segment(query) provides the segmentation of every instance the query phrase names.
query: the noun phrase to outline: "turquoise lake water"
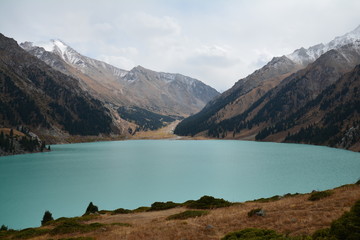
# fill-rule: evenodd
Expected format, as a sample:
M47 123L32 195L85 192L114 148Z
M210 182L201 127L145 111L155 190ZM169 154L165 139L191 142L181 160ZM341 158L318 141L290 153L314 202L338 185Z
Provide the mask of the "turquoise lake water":
M209 195L232 201L243 201L289 193L303 193L315 190L323 190L354 182L360 178L360 153L324 147L306 145L220 140L193 141L172 140L135 140L131 141L122 141L56 145L52 146L52 152L0 157L0 223L15 229L39 226L45 210L52 212L54 218L78 216L83 214L90 200L101 209L113 210L119 207L133 209L142 206L149 206L156 201L166 201L183 202L190 199L197 199L204 195Z

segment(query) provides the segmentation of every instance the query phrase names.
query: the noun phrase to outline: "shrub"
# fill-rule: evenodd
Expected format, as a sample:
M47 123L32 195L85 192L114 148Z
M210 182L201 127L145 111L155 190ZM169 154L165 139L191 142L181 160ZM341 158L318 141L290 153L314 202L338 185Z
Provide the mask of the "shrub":
M24 229L18 232L14 235L14 238L19 239L27 239L36 237L44 235L48 233L49 233L50 230L46 229L34 228L26 228L28 229Z
M59 218L53 221L52 220L52 224L56 224L57 225L62 224L66 222L71 222L82 223L93 220L99 218L99 216L95 215L84 215L80 217L77 217L69 218L63 217Z
M132 210L133 213L144 212L148 211L152 208L143 206L141 207L140 207L136 209Z
M332 235L331 237L330 229L328 228L324 229L321 229L316 231L312 236L312 240L336 240Z
M81 224L75 221L67 221L60 224L53 229L51 230L50 234L53 235L61 234L76 233L84 233L94 231L104 226L103 224L97 223L85 224Z
M128 223L111 223L111 225L118 226L131 227L132 225Z
M360 200L354 204L350 211L344 214L337 220L332 223L330 230L331 235L335 236L338 239L347 239L351 240L360 239Z
M257 229L253 228L249 228L243 230L227 234L226 236L221 239L224 240L285 240L285 238L281 235L272 230Z
M360 185L360 179L354 184L359 185Z
M196 209L212 209L216 208L227 207L232 205L231 203L223 199L218 199L211 196L204 196L199 199L200 200L192 201L188 201L184 203L185 206L189 208Z
M278 195L273 196L268 198L262 198L254 200L254 202L259 202L263 203L277 201L281 199L282 197Z
M172 202L173 201L170 201L166 202L154 202L151 206L151 208L147 211L153 211L164 210L174 208L180 205L180 204Z
M133 211L126 209L121 208L114 210L111 214L111 215L122 214L128 214L132 212Z
M97 206L93 205L93 204L91 201L87 208L85 214L86 215L93 213L97 213L99 211Z
M54 220L51 213L49 211L45 211L43 218L41 222L42 227L43 226L49 222Z
M4 225L2 225L0 229L0 231L7 231L8 229L8 227Z
M317 201L324 198L331 196L334 193L328 190L327 191L313 192L308 199L308 200L313 201Z
M186 211L184 212L172 215L171 215L165 219L170 220L185 220L185 219L198 217L206 215L210 212L206 211Z
M77 237L75 238L62 238L57 240L95 240L95 238L91 237Z
M257 209L253 209L248 212L248 217L251 217L256 215L257 216L265 216L265 214L264 210L260 208L255 208Z

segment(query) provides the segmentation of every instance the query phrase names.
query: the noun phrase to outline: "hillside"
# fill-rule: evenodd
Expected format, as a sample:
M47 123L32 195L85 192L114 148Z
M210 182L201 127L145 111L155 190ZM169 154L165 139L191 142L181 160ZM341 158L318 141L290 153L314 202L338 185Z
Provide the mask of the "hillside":
M4 239L10 239L13 235L18 238L39 240L48 239L80 239L131 239L179 239L198 240L221 239L228 233L248 228L257 228L274 230L280 234L295 236L311 235L317 230L330 227L331 223L348 211L360 198L360 185L353 184L344 186L328 191L330 195L315 201L310 201L309 197L316 194L304 194L279 196L236 204L229 207L207 210L209 212L203 216L181 220L167 220L168 217L189 210L183 206L160 211L143 211L149 208L140 208L133 213L128 213L123 209L118 209L115 215L110 211L99 211L103 214L70 219L60 219L41 228L29 229L18 232L0 231ZM255 216L249 217L248 213L252 210L261 208L265 212L265 216Z
M117 68L104 62L84 56L60 40L51 40L50 42L37 45L30 42L20 43L21 47L47 64L67 75L75 78L79 80L81 87L95 98L107 104L107 106L117 118L121 118L125 130L129 129L132 132L142 130L153 130L164 126L171 122L198 112L209 101L219 94L216 90L198 80L179 74L156 72L140 66L135 67L129 71ZM145 119L151 119L149 122Z
M341 143L341 139L346 137L347 132L351 129L357 129L358 115L353 115L347 122L348 126L344 126L343 122L337 123L340 130L326 130L331 126L323 126L315 116L320 114L315 113L311 116L307 115L305 108L310 105L320 104L314 100L319 96L329 94L326 90L329 86L336 83L345 74L352 71L356 75L355 65L360 64L360 27L352 32L336 38L326 45L317 45L308 49L300 49L289 55L274 59L261 69L256 71L244 79L240 80L229 90L212 101L200 112L185 119L176 127L175 134L196 136L200 135L218 138L228 138L254 140L262 140L282 142L289 135L294 135L293 139L288 137L285 141L294 141L304 143L311 143L348 148L355 150L359 150L357 138L352 138L351 142ZM295 137L302 128L313 128L311 133L306 134L302 131L302 138ZM336 102L340 109L340 105L345 106L348 98L337 99L345 102ZM310 139L321 135L327 131L322 140L314 140ZM323 115L331 115L329 108L321 110ZM349 93L355 103L359 96ZM270 75L263 74L270 68ZM295 116L303 121L294 121ZM325 129L322 134L319 128ZM346 86L343 93L347 93ZM343 86L339 84L337 88Z
M40 60L24 51L13 39L0 35L0 87L1 91L0 98L0 110L1 126L15 128L21 125L29 129L39 135L57 137L72 135L90 135L109 134L113 132L119 133L119 129L113 121L109 110L98 100L94 98L82 89L78 80L63 74L55 70Z

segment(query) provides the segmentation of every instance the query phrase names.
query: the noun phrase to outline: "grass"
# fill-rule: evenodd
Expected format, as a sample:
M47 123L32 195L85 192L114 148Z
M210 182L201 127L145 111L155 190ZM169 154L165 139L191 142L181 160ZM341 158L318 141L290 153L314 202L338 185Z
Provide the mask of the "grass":
M332 191L326 190L328 191L313 192L308 199L310 201L317 201L330 196L334 193Z
M51 238L55 240L63 238L72 238L90 236L98 240L119 239L135 240L140 239L154 239L163 240L172 239L203 240L218 240L230 233L238 232L247 228L268 229L274 230L278 234L287 237L286 240L311 240L320 240L313 238L317 236L327 236L327 232L329 232L333 221L339 218L354 205L356 201L360 199L360 186L355 184L351 184L330 190L335 194L333 194L323 201L317 201L315 202L306 200L312 194L301 194L291 197L284 197L277 201L261 202L247 202L240 204L234 204L229 207L209 210L210 214L178 221L166 221L168 216L183 212L190 209L186 209L184 205L180 207L163 211L158 211L143 212L135 214L117 215L112 216L109 214L98 216L89 222L98 222L104 225L104 230L101 228L88 233L74 233L63 235L43 235L33 238L33 240L43 240ZM257 208L266 209L266 217L261 217L249 218L247 214L251 210ZM15 239L15 234L19 231L3 233L0 230L0 239ZM60 224L59 222L46 226L50 230ZM131 228L124 226L123 222L131 224ZM77 218L78 223L84 223L82 218ZM317 235L313 234L320 229L327 229L329 230L321 230ZM207 226L212 226L213 228L207 230ZM330 240L323 237L321 240Z
M215 197L209 196L204 196L197 200L195 201L191 200L184 203L184 204L187 208L196 209L213 209L217 208L228 207L232 205L233 204L223 199L213 198Z
M97 215L84 215L80 217L77 217L70 218L62 217L55 220L50 221L45 224L45 226L52 225L57 225L65 223L70 222L82 223L94 220L100 217Z
M49 229L35 228L28 228L17 232L13 235L13 238L18 239L27 239L36 237L44 235L49 233L50 230Z
M182 212L177 214L171 215L165 219L169 220L184 220L186 219L198 217L206 215L210 212L208 211L195 211L187 210L189 211Z
M91 237L76 237L74 238L66 238L56 239L59 240L95 240L95 238ZM52 239L47 239L50 240L54 240Z
M131 224L127 223L112 223L109 225L116 226L129 227L133 226Z
M68 222L64 222L58 225L50 231L50 234L53 235L63 234L76 233L85 233L94 231L100 228L105 226L104 224L96 223L86 224L82 224L75 221L66 221Z

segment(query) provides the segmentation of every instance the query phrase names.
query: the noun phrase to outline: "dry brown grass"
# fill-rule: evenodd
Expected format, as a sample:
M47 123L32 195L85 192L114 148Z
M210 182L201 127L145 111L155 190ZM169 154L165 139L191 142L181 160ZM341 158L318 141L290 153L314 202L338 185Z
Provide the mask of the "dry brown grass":
M13 134L14 136L18 136L22 137L26 135L25 134L21 132L16 130L17 129L13 129ZM0 132L2 132L6 135L10 135L10 133L11 129L9 128L0 128Z
M177 139L178 137L177 135L173 134L173 131L178 123L181 121L177 120L164 127L157 130L152 131L148 131L138 132L133 136L132 135L132 139L170 139L172 138Z
M206 240L219 239L229 232L251 227L277 230L280 233L294 235L308 235L319 229L329 227L332 221L338 218L353 205L356 201L360 199L360 185L347 185L333 190L334 194L326 198L313 202L308 200L309 194L283 198L277 201L264 203L256 202L248 202L225 208L210 210L208 215L191 219L183 220L166 220L167 216L182 212L186 209L182 207L163 211L116 215L104 215L92 221L108 224L103 228L91 233L76 235L50 236L54 239L68 237L91 236L97 239L118 240L124 239L129 240L147 239L166 240L182 239L193 240ZM266 212L266 217L248 217L248 211L256 208L263 208ZM119 222L124 223L131 223L131 227L111 225L110 224ZM42 240L51 238L49 236L43 236L34 239Z

